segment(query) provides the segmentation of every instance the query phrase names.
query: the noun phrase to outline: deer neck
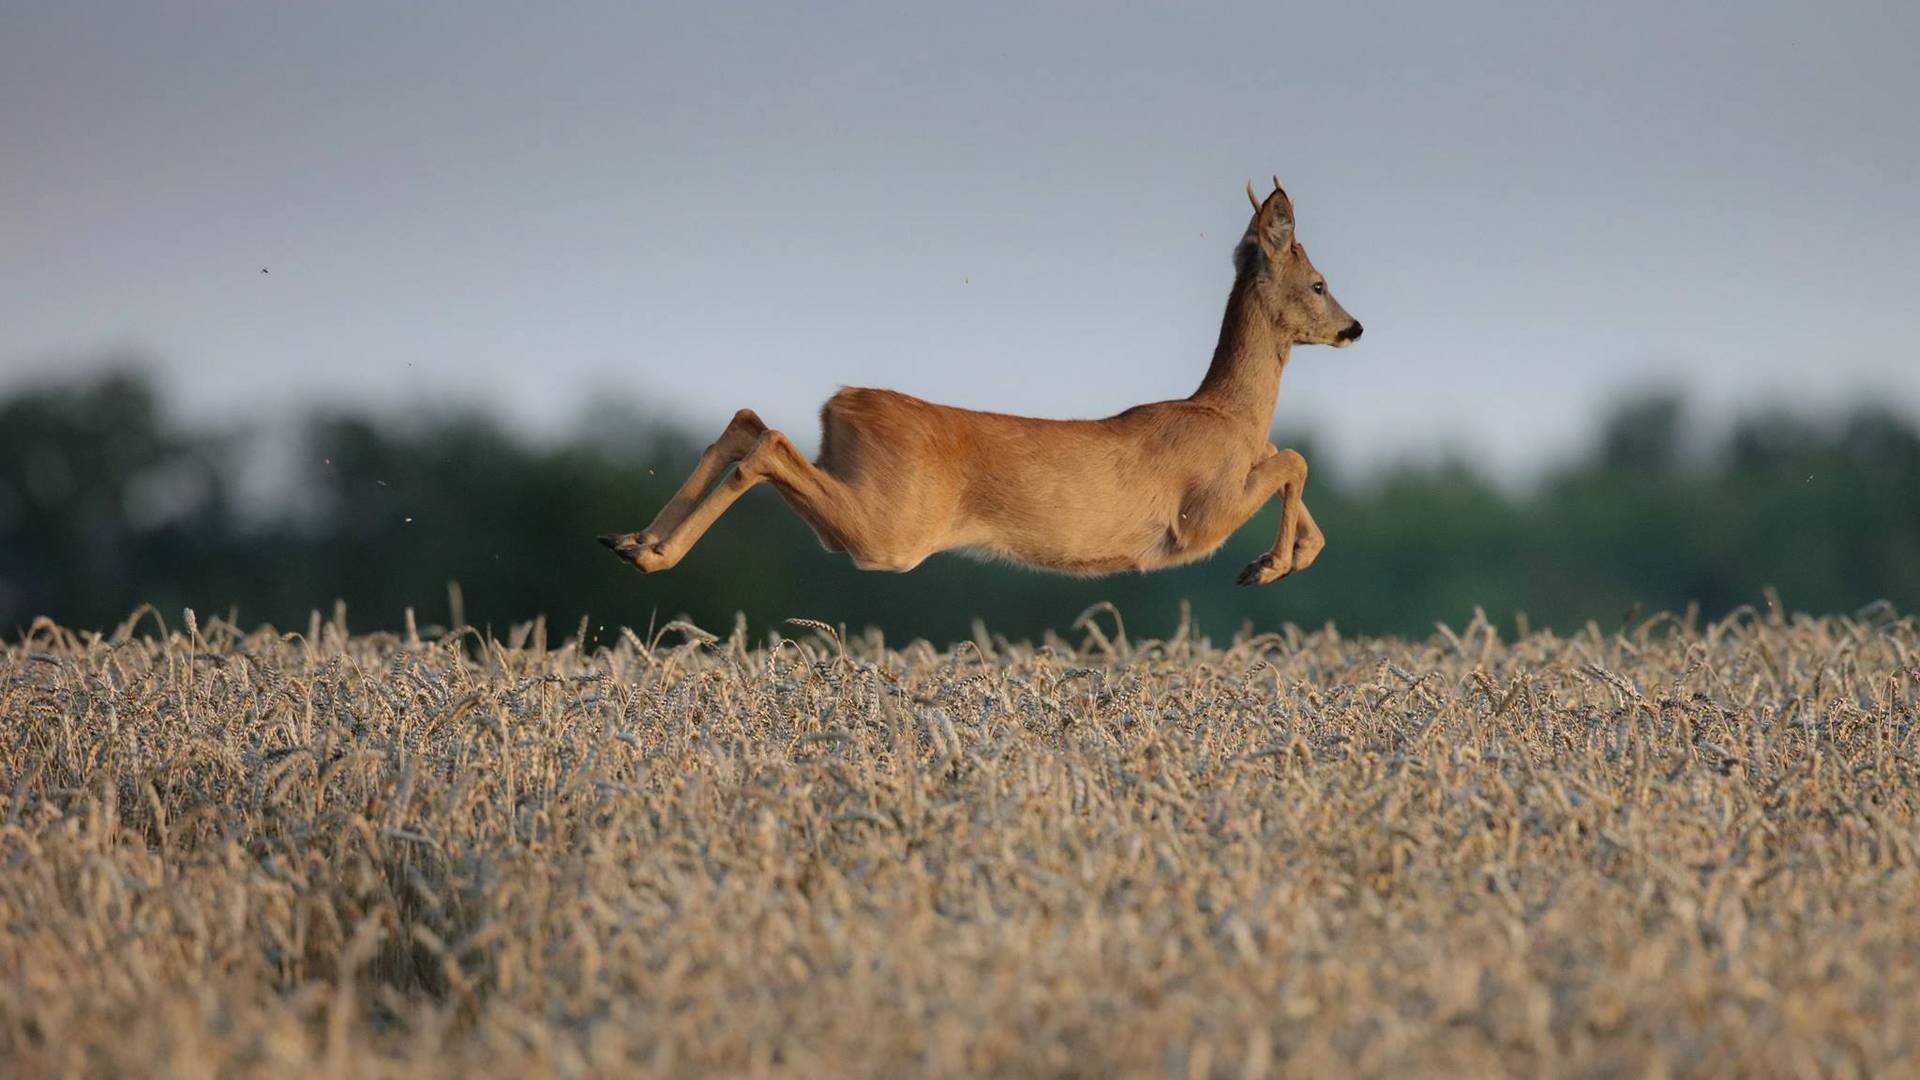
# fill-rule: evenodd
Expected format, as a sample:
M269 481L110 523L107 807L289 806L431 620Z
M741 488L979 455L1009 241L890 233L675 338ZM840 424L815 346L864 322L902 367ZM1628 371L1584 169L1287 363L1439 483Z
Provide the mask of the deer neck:
M1208 371L1192 400L1210 405L1257 428L1263 441L1271 427L1280 383L1290 352L1290 343L1282 339L1260 308L1250 280L1238 281L1229 298L1218 344Z

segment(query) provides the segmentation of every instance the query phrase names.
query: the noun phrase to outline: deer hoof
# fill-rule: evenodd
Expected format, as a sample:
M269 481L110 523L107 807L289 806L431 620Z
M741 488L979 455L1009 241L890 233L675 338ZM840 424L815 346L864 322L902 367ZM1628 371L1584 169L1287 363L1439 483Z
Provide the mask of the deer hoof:
M637 537L633 534L604 534L597 537L598 542L611 550L624 560L631 561L638 548Z
M668 563L663 543L648 534L607 534L597 537L598 541L611 550L623 560L648 573L667 568Z
M1258 557L1247 565L1240 573L1236 582L1241 586L1263 585L1273 582L1286 574L1288 570L1280 566L1279 562L1270 552Z

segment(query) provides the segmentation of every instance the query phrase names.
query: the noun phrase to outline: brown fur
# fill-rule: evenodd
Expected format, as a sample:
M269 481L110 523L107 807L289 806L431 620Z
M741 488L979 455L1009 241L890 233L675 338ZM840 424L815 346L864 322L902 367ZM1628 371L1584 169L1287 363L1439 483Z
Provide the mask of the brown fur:
M1102 420L1046 420L940 406L891 390L844 388L822 407L822 453L812 463L748 409L740 411L646 531L600 538L622 557L648 573L672 567L740 494L761 482L772 483L831 550L846 551L862 569L907 571L937 551L960 550L1071 574L1092 575L1175 566L1208 556L1271 497L1282 500L1282 521L1273 549L1241 571L1241 584L1264 584L1312 564L1325 540L1302 501L1306 461L1267 442L1281 377L1294 344L1346 344L1359 337L1360 327L1333 298L1293 234L1293 206L1276 180L1235 252L1236 276L1213 361L1197 392L1185 399L1150 403Z

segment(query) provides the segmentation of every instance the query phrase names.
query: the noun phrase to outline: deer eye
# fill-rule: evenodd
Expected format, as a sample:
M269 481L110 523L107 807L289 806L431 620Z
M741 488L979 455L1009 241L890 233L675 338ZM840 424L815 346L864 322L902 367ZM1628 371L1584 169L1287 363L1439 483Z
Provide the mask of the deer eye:
M1324 281L1317 281L1312 284L1311 288L1312 292L1318 295L1324 295L1326 291L1326 287Z

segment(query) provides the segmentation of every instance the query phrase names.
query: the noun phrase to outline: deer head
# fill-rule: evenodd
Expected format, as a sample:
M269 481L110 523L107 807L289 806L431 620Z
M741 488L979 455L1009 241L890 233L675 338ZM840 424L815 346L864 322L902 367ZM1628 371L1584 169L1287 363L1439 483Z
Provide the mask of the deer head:
M1262 201L1249 182L1247 192L1255 213L1234 255L1237 277L1250 285L1253 296L1284 341L1294 344L1326 344L1341 348L1360 338L1363 328L1334 298L1323 276L1313 266L1303 246L1295 238L1294 205L1275 176L1273 191Z

